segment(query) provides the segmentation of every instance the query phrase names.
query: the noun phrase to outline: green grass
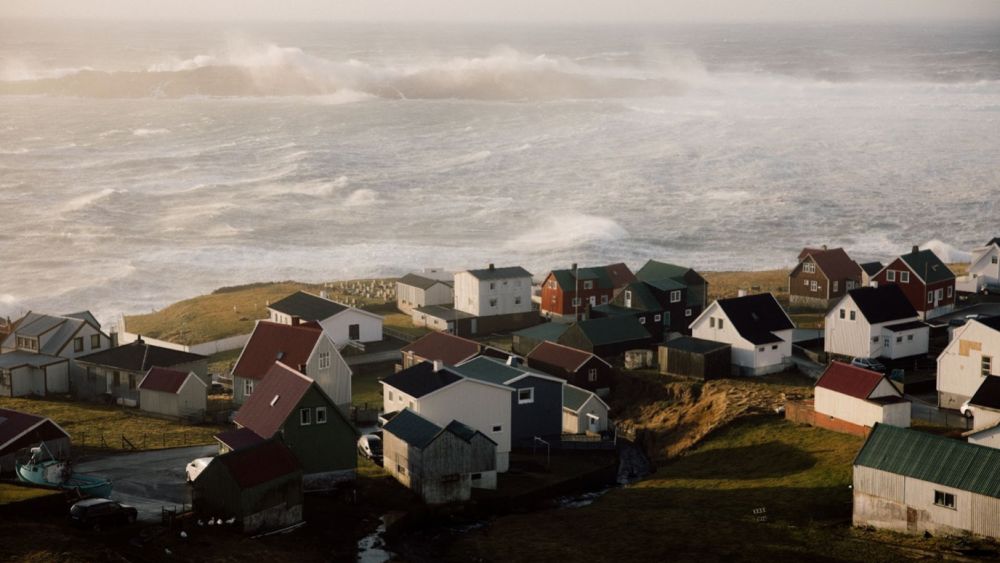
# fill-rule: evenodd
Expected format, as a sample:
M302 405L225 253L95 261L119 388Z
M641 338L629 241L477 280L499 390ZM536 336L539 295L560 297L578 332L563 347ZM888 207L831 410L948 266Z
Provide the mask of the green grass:
M360 365L354 367L354 374L352 378L352 404L359 407L363 407L367 404L369 408L380 409L383 401L382 387L378 380L394 373L394 364L390 363L380 363L382 364Z
M230 374L243 349L241 347L236 349L217 353L208 357L207 361L208 373Z
M0 483L0 505L8 504L45 496L62 493L48 489L23 486L5 483Z
M19 398L1 398L0 406L47 417L54 421L70 434L74 449L83 448L109 449L113 450L130 449L122 440L122 434L138 449L156 449L214 443L213 436L227 427L212 425L187 425L176 422L143 416L139 410L80 402Z

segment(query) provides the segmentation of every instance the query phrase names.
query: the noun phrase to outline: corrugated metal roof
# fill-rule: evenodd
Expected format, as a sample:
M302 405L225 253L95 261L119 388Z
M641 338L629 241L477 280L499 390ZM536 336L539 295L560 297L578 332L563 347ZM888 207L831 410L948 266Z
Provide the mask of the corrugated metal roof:
M647 340L651 338L650 334L643 326L635 316L616 316L612 317L590 319L578 322L574 324L583 334L590 343L597 346L626 342Z
M854 462L854 466L863 466L1000 499L1000 450L923 432L876 423L871 433Z
M322 328L310 324L294 326L259 320L245 346L233 370L233 375L242 378L260 380L277 360L297 369L301 365L307 363L309 358L323 334Z
M540 361L550 365L555 366L570 372L574 372L586 362L592 358L597 358L594 354L551 341L544 341L534 348L527 356L530 361Z
M453 365L473 357L480 352L480 343L443 332L432 332L401 348L402 353L411 353L431 362L437 360Z
M401 411L383 426L384 432L390 433L411 446L422 449L429 445L442 430L440 426L406 408Z
M268 308L308 321L322 321L349 308L348 306L311 294L302 291L298 291L274 303L270 304Z
M312 379L279 362L274 364L263 379L255 385L253 391L237 413L234 422L253 431L265 439L270 438L279 430L292 413L313 383ZM329 407L336 408L331 402Z
M863 400L867 399L884 378L883 374L844 363L835 361L830 364L816 383L816 387L824 388Z
M563 393L563 406L575 412L579 410L594 394L589 391L568 384L564 386Z
M521 375L529 370L519 367L511 367L500 361L491 358L480 356L461 365L454 368L456 372L465 377L500 385L504 385L508 381Z

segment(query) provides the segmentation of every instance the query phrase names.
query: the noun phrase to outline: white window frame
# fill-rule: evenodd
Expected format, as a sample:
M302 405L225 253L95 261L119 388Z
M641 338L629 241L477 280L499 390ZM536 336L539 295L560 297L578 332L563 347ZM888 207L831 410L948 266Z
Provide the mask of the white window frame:
M955 494L934 489L934 505L936 506L953 510L957 510L957 499Z
M928 291L928 298L927 302L928 304L932 304L934 300L934 291Z
M886 280L889 282L895 282L896 280L895 271L893 270L887 270L886 273Z
M530 404L534 402L534 387L518 388L517 391L517 398L518 404ZM522 398L522 394L527 391L527 397Z
M327 422L327 418L326 407L315 407L315 413L314 420L316 425L324 424Z
M910 281L910 272L908 271L901 271L900 273L900 277L899 279L900 283L909 283Z
M670 303L676 303L681 301L681 291L679 290L672 290L670 293Z
M330 367L331 363L331 352L320 352L318 356L318 363L319 369L326 369Z
M849 320L851 321L855 321L856 319L856 311L852 310L849 313Z
M992 356L981 356L981 376L985 377L992 375Z
M685 310L685 316L687 317L691 317L693 313L692 309L688 308L686 309Z
M804 273L816 273L816 266L814 262L810 261L805 261L807 262L803 262L803 267L802 269Z
M811 280L810 283L810 291L813 292L817 292L818 290L818 281L816 280Z
M588 290L593 289L593 281L589 280L585 280L583 284L583 289Z
M600 301L602 305L608 303L608 295L601 295L601 297Z
M250 379L244 379L244 397L249 397L253 392L254 384L254 380Z
M300 418L299 422L300 426L308 426L312 424L312 419L311 415L312 411L310 408L300 408L299 410Z
M724 326L723 319L721 318L719 318L717 323L718 327L717 328L721 330L722 328L723 330L723 324Z
M580 306L582 302L580 297L574 297L572 300L571 305L575 307Z
M710 322L709 324L711 329L716 327L716 321L715 317L710 317Z
M839 311L839 318L842 319L846 319L846 310L843 308L842 307Z
M597 368L590 368L589 367L587 376L588 378L588 382L596 382L598 377L598 372Z
M646 324L646 318L643 316L638 318L639 322L644 325Z
M659 322L663 319L662 318L661 314L655 314L654 316L654 320L655 322Z
M953 286L948 286L947 289L947 296L948 298L952 298L954 289Z
M834 280L832 283L832 290L833 292L837 292L839 289L839 280Z

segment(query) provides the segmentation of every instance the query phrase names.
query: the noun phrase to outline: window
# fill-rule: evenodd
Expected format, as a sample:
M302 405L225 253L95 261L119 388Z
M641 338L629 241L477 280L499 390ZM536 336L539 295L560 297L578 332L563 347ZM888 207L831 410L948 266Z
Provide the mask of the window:
M689 309L685 309L685 316L688 317L692 316L692 309L688 308Z
M518 400L518 404L526 404L533 403L534 397L533 388L524 388L518 389L517 396Z
M873 344L874 343L878 343L879 342L879 338L878 336L874 336L872 339Z
M656 322L660 322L662 318L660 314L656 314L654 317L654 321Z
M889 282L895 282L896 279L895 274L896 272L893 270L887 270L886 273L886 280Z
M907 335L907 341L913 341L914 337L911 333L910 335Z
M494 433L498 433L502 431L502 426L500 425L494 425L492 428L492 432Z
M121 375L119 371L113 371L112 377L113 379L113 384L116 388L117 387L121 385Z
M247 378L244 382L244 396L247 397L251 395L253 391L254 381Z
M572 300L572 306L574 306L575 307L580 305L581 303L581 299L578 297L574 297Z
M935 490L934 493L934 504L942 507L954 509L956 508L955 495L953 494Z
M394 400L394 395L392 390L388 390L387 393L388 401L391 402Z
M551 289L556 289L557 285L554 279L549 281L548 286Z
M993 256L991 259L991 263L994 264L998 264L998 256Z
M91 349L97 349L101 347L101 343L100 334L91 335L90 341L90 345Z
M759 353L760 352L764 352L766 349L766 347L762 346L758 348Z
M904 271L900 272L900 282L903 283L909 283L910 279L910 272L908 271Z
M953 297L953 293L954 289L952 286L948 286L947 289L947 297L949 298Z
M806 287L808 287L810 282L810 280L806 279L803 280L803 285Z
M896 339L896 343L902 343L903 339L902 336L897 336Z
M490 291L495 290L496 286L495 282L490 282L489 287Z
M856 311L851 310L849 316L849 320L853 321L856 320Z
M606 295L602 295L600 300L601 304L607 304L608 302L608 296Z
M992 369L992 358L989 356L983 356L981 362L981 375L985 377L991 375Z
M674 290L670 292L670 303L676 303L681 301L681 291L679 290Z
M646 324L646 318L643 316L638 318L640 324Z
M315 411L315 424L324 424L327 422L327 418L326 407L316 407Z
M477 480L481 480L482 478L482 473L475 473L471 474L471 479L475 481Z
M935 298L936 300L940 300L944 297L944 293L943 289L938 288L940 289L935 290Z
M404 466L400 464L397 464L397 472L401 475L406 475L406 470Z
M130 390L135 390L136 388L136 376L133 374L129 374L128 379L128 386Z
M588 382L596 382L597 380L598 374L598 370L595 368L590 368L588 371Z
M718 320L718 328L721 329L723 328L723 319L721 318L719 319Z
M354 341L360 340L360 324L352 324L348 326L349 332L349 339Z
M839 288L839 282L840 281L836 280L832 282L832 290L833 292L837 292Z
M326 369L330 367L330 352L322 352L319 354L318 361L319 369Z
M815 280L811 280L810 283L810 292L814 292L818 291L818 282Z
M84 347L83 337L77 337L73 339L73 344L74 352L79 352L83 351Z
M815 273L816 271L816 266L814 262L804 262L803 265L803 272L808 273Z
M839 318L841 319L845 319L846 315L846 310L842 308L839 311Z
M491 298L489 301L489 305L492 307L496 307L498 302L497 298Z
M773 350L777 350L778 349L778 345L777 344L773 344L775 345L772 345L771 349Z
M521 297L519 296L515 296L514 301L515 304L521 304Z
M848 280L846 283L846 290L850 290L855 289L856 285L854 280Z
M632 298L632 294L631 290L626 290L624 293L624 304L626 308L631 307Z
M584 290L589 290L593 288L593 282L588 280L589 281L584 281L583 286Z
M933 291L929 291L928 294L928 304L933 303Z
M301 408L300 411L300 425L302 426L311 425L311 409L307 408Z
M710 317L710 328L715 328L716 324L716 320L714 317Z
M551 295L550 300L551 304L555 305L557 300L557 298L555 294Z

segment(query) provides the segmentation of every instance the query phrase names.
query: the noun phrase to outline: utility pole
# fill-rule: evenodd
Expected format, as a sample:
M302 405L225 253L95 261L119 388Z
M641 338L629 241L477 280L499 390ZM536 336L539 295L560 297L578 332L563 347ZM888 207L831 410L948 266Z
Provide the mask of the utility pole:
M578 312L580 302L579 293L578 265L578 264L574 262L572 266L573 272L575 285L573 302L574 308L574 322L580 321L579 317Z

